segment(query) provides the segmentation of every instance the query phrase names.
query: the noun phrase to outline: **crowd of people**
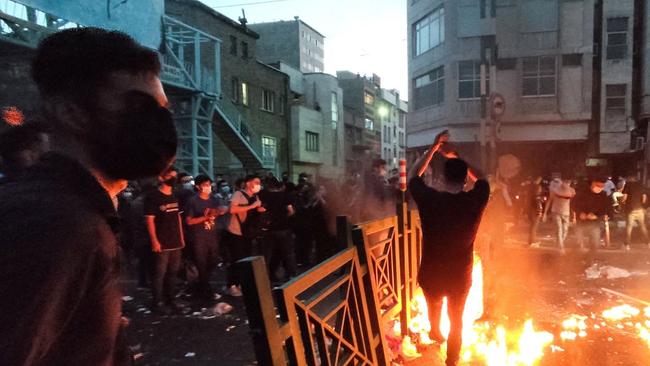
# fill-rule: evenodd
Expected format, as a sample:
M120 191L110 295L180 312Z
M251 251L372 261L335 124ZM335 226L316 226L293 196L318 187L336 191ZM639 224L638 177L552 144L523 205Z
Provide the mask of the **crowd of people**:
M178 278L183 278L193 299L202 305L215 303L223 293L235 297L243 296L235 262L250 255L264 256L271 281L283 282L343 249L336 240L335 217L344 214L356 223L391 215L403 194L398 189L397 171L388 172L385 160L374 160L365 175L352 174L343 184L301 173L296 184L286 172L278 178L269 172L229 181L204 175L191 176L173 167L178 139L160 78L159 54L142 46L123 33L88 27L61 31L43 40L36 53L31 73L42 98L42 115L37 119L27 115L25 122L0 134L0 218L0 363L4 365L131 365L121 310L122 274L119 263L138 261L134 274L140 285L151 289L153 313L169 314L180 310L177 302ZM558 249L563 253L574 224L580 248L596 250L601 244L610 245L611 222L622 216L626 222L623 248L630 249L634 227L640 228L644 245L650 245L646 225L647 194L634 175L617 182L599 178L577 181L555 177L546 185L541 177L516 184L501 177L481 176L448 147L448 132L442 132L429 151L414 163L409 182L410 198L417 204L423 224L425 248L419 278L431 309L439 309L443 295L453 297L448 309L452 320L447 365L456 365L461 342L462 309L469 287L475 236L487 236L495 246L505 243L509 221L528 229L528 246L539 246L538 227L549 219L555 224ZM223 291L213 288L215 268L221 263L227 271ZM439 159L441 169L430 168L432 160Z
M546 181L540 176L526 180L518 186L516 192L511 193L506 189L500 193L511 198L510 205L502 204L510 209L510 221L516 226L528 228L527 244L534 248L542 246L538 231L541 224L550 223L554 233L553 237L561 254L565 254L570 231L574 233L572 245L583 251L594 251L600 248L619 248L630 251L634 239L633 234L635 230L639 230L641 246L650 249L650 240L648 236L646 218L646 210L648 206L646 190L636 175L632 174L625 178L620 176L616 182L610 177L600 177L596 175L588 178L578 179L555 176ZM489 205L487 215L490 215Z

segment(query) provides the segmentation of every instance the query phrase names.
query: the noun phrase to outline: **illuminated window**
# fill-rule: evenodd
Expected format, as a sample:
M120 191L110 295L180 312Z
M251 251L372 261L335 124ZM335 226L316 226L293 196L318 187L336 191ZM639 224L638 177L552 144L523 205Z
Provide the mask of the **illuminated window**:
M246 82L242 82L241 85L241 101L244 106L248 106L249 104L249 88L247 83Z
M277 147L276 138L268 136L262 136L262 155L263 161L265 165L271 165L275 164L276 159L277 155Z

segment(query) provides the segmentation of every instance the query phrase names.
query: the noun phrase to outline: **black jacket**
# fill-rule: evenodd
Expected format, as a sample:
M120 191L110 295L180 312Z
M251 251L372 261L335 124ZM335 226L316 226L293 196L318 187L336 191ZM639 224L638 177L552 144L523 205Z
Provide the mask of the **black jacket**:
M128 363L128 353L125 342L117 341L120 330L121 294L119 287L118 258L119 250L115 235L118 220L112 203L107 193L91 174L76 161L51 152L21 178L0 188L0 365L114 365Z

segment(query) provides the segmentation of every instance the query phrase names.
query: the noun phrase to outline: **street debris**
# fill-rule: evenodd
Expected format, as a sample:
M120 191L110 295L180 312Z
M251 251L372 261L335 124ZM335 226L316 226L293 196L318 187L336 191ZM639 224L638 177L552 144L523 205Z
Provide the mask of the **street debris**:
M598 264L594 264L585 270L585 274L586 278L590 280L602 278L610 279L627 278L634 274L624 269L612 266L600 266L600 268ZM633 273L639 275L643 275L643 273Z
M192 352L187 352L185 355L186 358L191 358L196 356L196 353Z

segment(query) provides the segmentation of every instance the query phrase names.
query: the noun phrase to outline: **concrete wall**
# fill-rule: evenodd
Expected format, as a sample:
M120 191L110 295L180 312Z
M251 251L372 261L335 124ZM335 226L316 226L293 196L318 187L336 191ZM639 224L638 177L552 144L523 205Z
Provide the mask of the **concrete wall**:
M102 1L92 0L68 1L36 0L17 0L17 2L25 4L59 17L87 26L94 26L103 28L119 30L127 33L143 44L154 49L158 49L162 40L161 18L164 12L164 0L142 0L122 2L117 0L106 0Z
M282 61L293 67L300 69L299 27L297 21L282 21L278 22L250 24L249 27L261 36L256 45L256 50L261 61L268 63L274 63Z

